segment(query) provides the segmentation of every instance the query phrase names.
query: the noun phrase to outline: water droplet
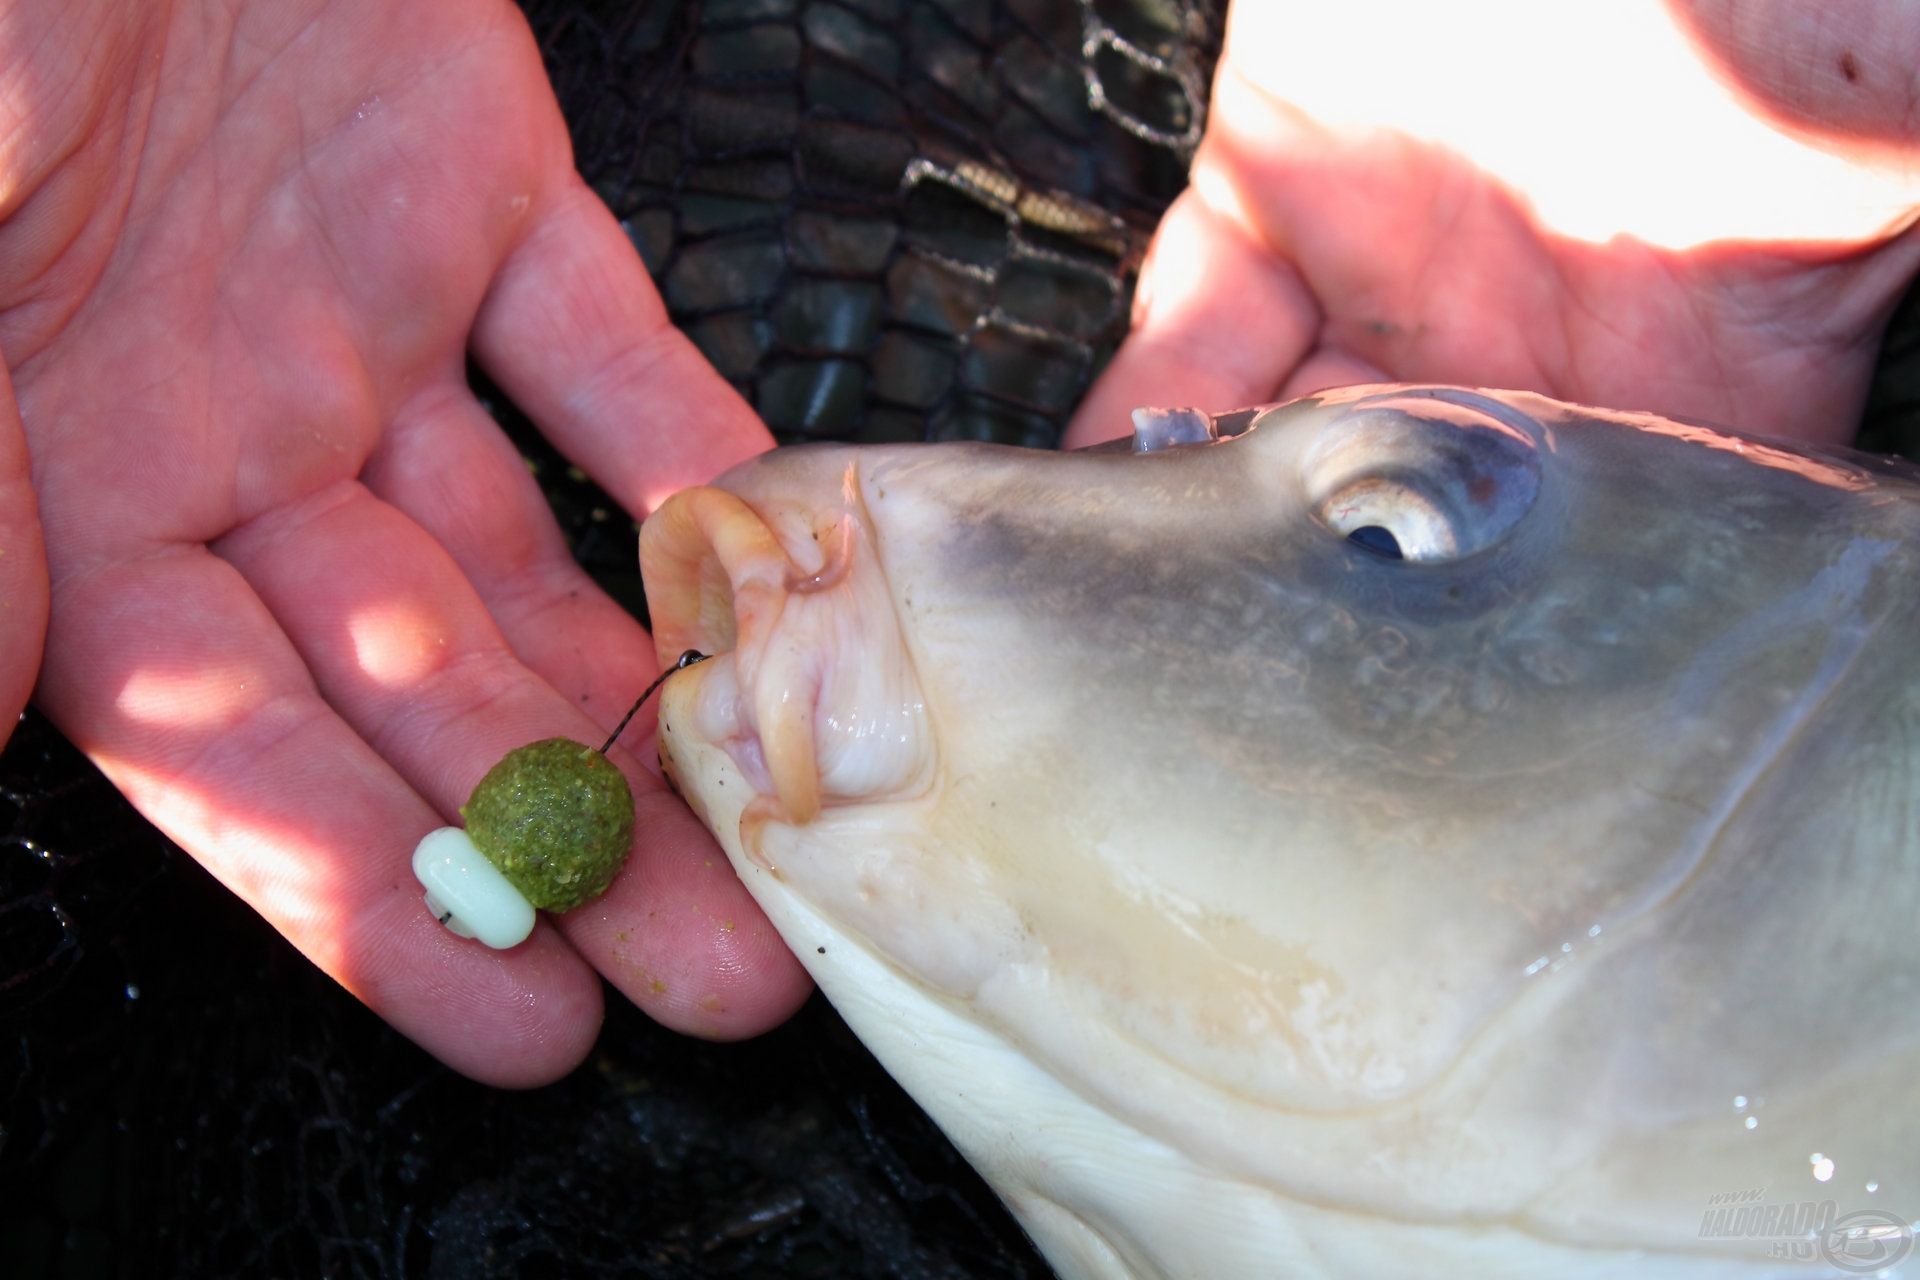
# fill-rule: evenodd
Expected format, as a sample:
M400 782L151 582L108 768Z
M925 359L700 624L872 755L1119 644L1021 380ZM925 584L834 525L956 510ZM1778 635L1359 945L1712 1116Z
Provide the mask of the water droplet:
M140 990L137 984L129 983L125 987L125 993L128 1000L136 1000L140 998Z
M1536 974L1548 965L1549 961L1548 957L1543 955L1530 964L1525 971L1525 975L1530 976Z
M1573 944L1570 942L1563 942L1561 945L1561 949L1562 953L1570 953L1573 948Z
M1736 1110L1744 1110L1748 1104L1748 1098L1744 1095L1736 1095L1733 1100L1733 1105Z
M1815 1180L1823 1183L1831 1180L1835 1171L1835 1166L1832 1160L1817 1153L1812 1162L1812 1172Z
M1596 922L1587 932L1587 936L1591 938L1599 936L1602 931L1602 926Z
M1751 1130L1757 1127L1758 1122L1756 1117L1750 1115L1745 1118L1744 1123L1745 1128Z
M1876 1193L1879 1187L1877 1180L1875 1181L1870 1181L1865 1184L1865 1190L1870 1194Z

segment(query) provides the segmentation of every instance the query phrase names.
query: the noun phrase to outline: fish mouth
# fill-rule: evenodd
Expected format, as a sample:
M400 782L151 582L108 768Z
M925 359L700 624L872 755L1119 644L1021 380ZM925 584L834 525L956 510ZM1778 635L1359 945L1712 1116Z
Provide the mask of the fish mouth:
M667 681L661 716L676 732L661 737L663 761L684 787L688 781L673 759L676 734L720 746L759 794L747 816L805 826L834 805L905 797L925 788L934 768L926 707L880 559L855 465L828 474L811 461L800 466L752 463L714 485L687 489L671 497L642 526L640 557L658 655L668 665L689 649L712 655Z

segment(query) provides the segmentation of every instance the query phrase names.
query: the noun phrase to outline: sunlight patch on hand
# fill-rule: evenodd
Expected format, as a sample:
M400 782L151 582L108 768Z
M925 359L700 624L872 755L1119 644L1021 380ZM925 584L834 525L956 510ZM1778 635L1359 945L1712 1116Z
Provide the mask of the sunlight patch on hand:
M1877 235L1903 224L1920 195L1920 174L1873 170L1788 136L1754 115L1708 69L1664 6L1647 0L1577 0L1544 6L1529 0L1466 0L1451 5L1236 5L1228 53L1248 82L1338 129L1393 129L1453 149L1514 189L1554 231L1600 244L1621 234L1673 249L1732 239L1826 240ZM1234 77L1223 77L1217 112L1228 114Z
M356 608L345 622L359 672L385 689L403 689L419 684L443 666L450 639L438 612L414 602L395 601Z
M215 727L235 721L258 705L260 690L271 687L267 675L257 664L237 661L209 661L186 670L163 670L156 667L137 669L125 682L113 703L116 710L138 724L160 729L182 730Z

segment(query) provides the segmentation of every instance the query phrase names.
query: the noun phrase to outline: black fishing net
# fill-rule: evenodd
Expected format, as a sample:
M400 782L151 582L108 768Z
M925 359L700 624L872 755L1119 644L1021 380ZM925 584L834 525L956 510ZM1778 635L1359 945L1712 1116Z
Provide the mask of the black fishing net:
M710 1046L665 1033L616 999L591 1061L559 1085L519 1095L482 1090L437 1066L314 970L133 813L56 731L30 712L0 759L0 1276L257 1276L1035 1277L1047 1274L993 1197L818 999L787 1027L750 1045ZM629 229L678 321L784 439L985 439L1055 445L1068 413L1125 329L1133 270L1155 219L1182 183L1221 29L1221 3L1199 0L525 0L574 132L580 167ZM626 603L639 605L632 522L494 395L494 409L524 446L581 560Z
M1902 455L1920 461L1920 284L1911 287L1889 322L1856 444L1867 451Z

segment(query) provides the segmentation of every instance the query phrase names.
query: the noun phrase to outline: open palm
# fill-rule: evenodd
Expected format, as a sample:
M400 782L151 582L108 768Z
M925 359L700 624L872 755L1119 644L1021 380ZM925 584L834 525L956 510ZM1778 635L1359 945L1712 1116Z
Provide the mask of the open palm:
M1438 381L1534 390L1575 401L1704 418L1755 431L1837 442L1853 432L1885 319L1920 260L1920 239L1909 233L1911 189L1769 128L1757 107L1722 88L1668 7L1649 0L1524 5L1495 0L1420 6L1377 2L1329 6L1237 5L1192 183L1162 225L1142 273L1134 332L1076 419L1072 444L1121 433L1135 404L1191 403L1216 411L1360 381ZM1838 36L1844 3L1827 33L1781 19L1758 30L1780 40ZM1746 40L1743 55L1806 60L1807 50L1760 48ZM1858 47L1886 52L1881 32ZM1885 105L1902 120L1904 92Z
M26 426L47 541L52 610L39 700L152 820L379 1013L458 1069L501 1084L547 1080L583 1055L600 1023L599 972L669 1025L716 1036L754 1032L786 1015L805 981L694 819L639 762L651 752L637 729L611 754L635 786L638 851L606 899L540 928L525 946L498 955L445 933L424 911L407 863L417 837L450 818L483 772L510 747L556 733L598 742L654 670L647 637L575 567L525 467L465 384L470 352L563 449L635 513L769 444L756 420L669 326L631 245L573 172L567 138L528 30L507 0L186 0L142 5L64 2L12 6L8 47L34 50L29 130L15 130L5 159L18 180L0 232L0 335Z

